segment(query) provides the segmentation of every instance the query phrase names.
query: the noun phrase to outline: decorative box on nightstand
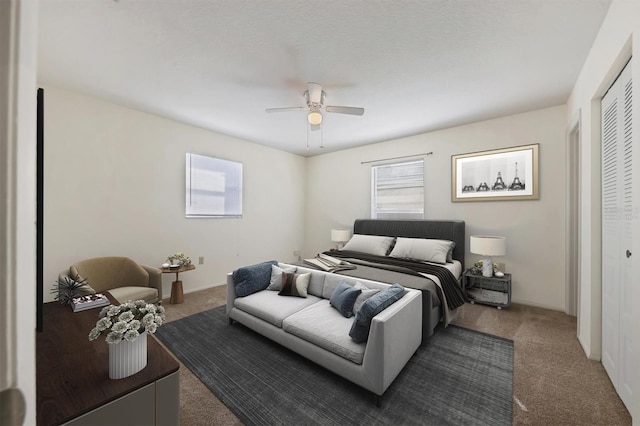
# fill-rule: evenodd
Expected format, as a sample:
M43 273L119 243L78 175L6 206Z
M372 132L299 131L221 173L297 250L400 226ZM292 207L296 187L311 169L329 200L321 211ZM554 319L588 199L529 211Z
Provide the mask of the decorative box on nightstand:
M503 277L485 277L481 274L474 274L470 268L463 274L464 286L467 295L471 303L480 303L492 306L496 306L499 309L505 308L509 306L511 302L511 274L505 273Z

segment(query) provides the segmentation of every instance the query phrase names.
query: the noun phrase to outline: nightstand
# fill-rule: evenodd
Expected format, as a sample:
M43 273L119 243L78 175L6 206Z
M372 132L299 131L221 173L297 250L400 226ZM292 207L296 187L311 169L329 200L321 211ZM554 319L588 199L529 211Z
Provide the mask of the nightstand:
M479 303L497 307L499 309L505 308L509 306L511 302L511 274L505 273L503 277L485 277L481 274L474 274L470 268L463 275L463 281L466 294L471 303Z

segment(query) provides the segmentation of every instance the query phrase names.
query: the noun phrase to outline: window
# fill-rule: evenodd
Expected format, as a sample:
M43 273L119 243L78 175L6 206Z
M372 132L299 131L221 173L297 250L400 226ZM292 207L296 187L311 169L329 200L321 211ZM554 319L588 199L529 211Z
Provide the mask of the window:
M424 160L406 162L373 166L371 170L372 178L372 218L389 219L393 218L404 219L424 219Z
M190 218L197 217L237 217L242 215L242 163L211 157L186 153L186 217Z

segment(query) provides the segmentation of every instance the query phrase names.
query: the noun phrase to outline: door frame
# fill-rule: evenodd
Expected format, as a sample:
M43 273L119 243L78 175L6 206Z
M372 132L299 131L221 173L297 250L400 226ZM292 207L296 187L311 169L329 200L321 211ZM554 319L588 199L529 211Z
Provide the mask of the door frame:
M36 117L38 2L19 0L0 1L0 61L8 66L0 67L0 159L0 215L3 219L0 224L0 337L3 342L0 346L0 403L7 405L0 408L0 423L36 424L35 359L35 334L36 312L35 296L36 278L35 272L36 256L35 210L36 188Z
M567 147L566 190L567 194L565 222L566 220L565 251L566 260L565 265L566 270L565 301L565 313L572 316L576 316L578 321L576 333L580 330L580 295L581 241L580 237L581 217L581 198L580 194L581 188L581 130L581 109L577 113L572 121L567 134Z

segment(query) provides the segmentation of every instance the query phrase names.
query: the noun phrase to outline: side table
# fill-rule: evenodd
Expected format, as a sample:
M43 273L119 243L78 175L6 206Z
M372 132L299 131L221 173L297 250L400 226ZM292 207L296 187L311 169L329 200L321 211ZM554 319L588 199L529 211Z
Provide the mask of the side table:
M473 274L470 269L463 273L464 287L471 304L475 302L497 307L498 309L507 308L511 302L511 274L505 272L503 277L485 277L480 274Z
M172 283L170 302L172 304L180 304L184 302L183 287L182 282L179 278L179 273L196 269L196 267L192 264L187 265L183 265L176 269L166 268L160 268L163 273L176 273L176 279Z

